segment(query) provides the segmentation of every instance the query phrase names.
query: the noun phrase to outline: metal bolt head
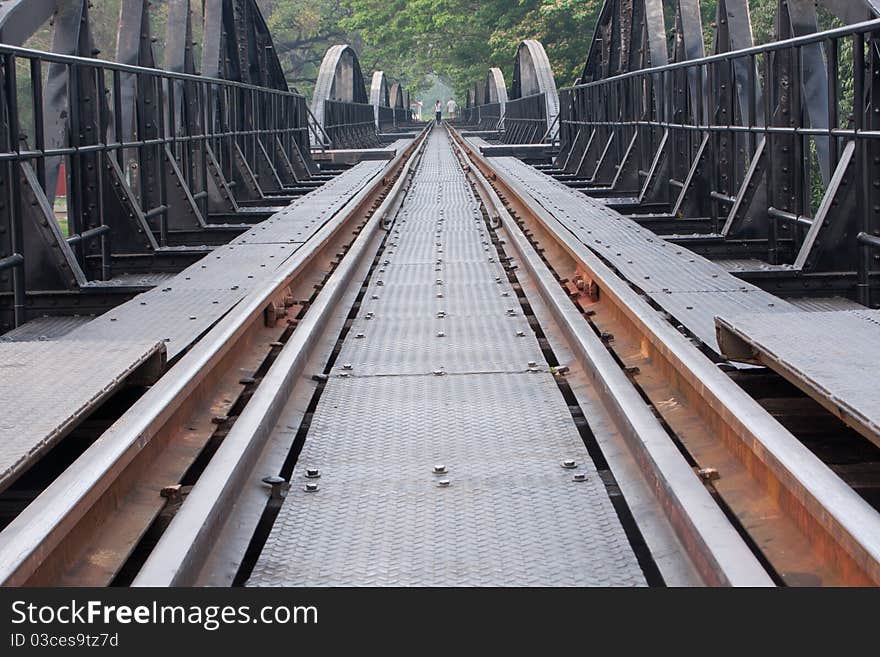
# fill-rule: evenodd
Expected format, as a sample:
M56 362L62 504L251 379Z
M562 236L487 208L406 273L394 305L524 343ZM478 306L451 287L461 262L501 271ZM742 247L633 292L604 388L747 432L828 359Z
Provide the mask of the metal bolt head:
M357 333L355 336L356 339L361 339L365 338L365 334L363 333Z
M384 286L384 282L382 280L378 280L376 284L378 285L376 286Z
M313 493L319 491L319 485L313 482L309 482L304 485L303 490L308 493Z
M436 474L446 474L448 471L447 466L444 464L435 464L433 467L433 473Z
M438 338L442 338L446 336L445 332L441 331L440 331L436 334Z
M584 473L577 473L573 475L572 480L575 482L583 482L587 481L587 475Z
M537 362L533 361L529 361L528 363L528 367L530 368L534 368L537 367Z
M565 459L561 464L562 467L566 469L573 469L578 467L578 465L576 461L572 459Z
M445 371L441 369L436 369L433 371L433 375L437 376L441 376L445 375Z
M702 481L707 482L718 480L720 477L720 473L714 468L709 467L698 470L698 475Z
M525 335L524 331L520 331L522 330L516 332L516 336L519 337L525 337Z
M352 364L348 363L344 363L342 366L342 369L345 370L349 371L353 369L353 368Z
M373 300L378 300L379 298L379 296L377 295L372 295L371 298Z
M437 481L437 486L443 488L449 487L451 483L450 480L446 479L442 479Z
M320 470L316 468L307 468L306 470L305 477L311 479L320 478L321 474Z

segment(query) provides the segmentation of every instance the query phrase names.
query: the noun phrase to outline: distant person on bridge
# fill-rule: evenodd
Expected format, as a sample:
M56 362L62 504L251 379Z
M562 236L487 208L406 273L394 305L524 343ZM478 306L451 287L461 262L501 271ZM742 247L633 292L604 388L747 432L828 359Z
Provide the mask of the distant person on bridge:
M456 101L452 98L450 98L446 105L448 118L452 120L456 118L457 109L457 105Z
M439 125L441 124L442 114L442 109L440 100L438 99L435 104L435 114L436 124Z

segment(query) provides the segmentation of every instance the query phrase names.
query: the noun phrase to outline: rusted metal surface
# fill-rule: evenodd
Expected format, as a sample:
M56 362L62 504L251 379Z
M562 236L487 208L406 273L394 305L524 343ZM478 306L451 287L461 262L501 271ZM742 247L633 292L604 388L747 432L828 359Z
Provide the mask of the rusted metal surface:
M386 180L400 173L394 186L366 223L351 246L346 257L322 287L321 293L300 322L260 387L242 414L182 508L158 543L134 583L143 586L164 586L193 584L212 548L213 539L219 534L227 518L226 510L236 501L251 474L251 470L276 424L277 418L298 381L303 375L301 368L307 361L331 313L341 311L336 305L363 259L373 255L366 250L372 242L372 237L385 221L385 214L392 205L406 178L406 169L413 160L407 158L407 162L398 161L398 167L386 176Z
M725 473L720 467L721 479L711 483L736 516L741 514L743 528L752 535L783 581L794 583L863 584L880 582L880 516L708 359L585 246L532 198L505 169L484 159L471 148L471 158L493 182L503 199L540 243L546 257L559 276L574 281L578 275L596 283L599 289L598 303L585 302L593 323L604 334L615 353L636 354L641 364L634 380L646 379L644 392L683 442L712 447L700 463L701 467L717 467L713 464L722 461L730 465L727 477L735 490L725 498ZM814 578L804 576L803 560L809 561Z
M494 175L488 167L479 167L485 160L475 160L477 177L485 191L484 195L505 224L519 262L523 263L562 328L581 364L585 369L617 431L647 480L667 519L704 582L711 585L771 585L773 581L716 505L677 449L672 438L644 402L623 371L570 299L566 289L560 285L483 175ZM548 261L558 266L561 254L553 250L548 239L540 242L550 248L543 252ZM579 292L577 286L571 292Z
M263 330L267 308L283 308L292 300L313 294L336 259L336 253L342 253L373 203L390 185L389 176L405 159L402 155L389 165L386 177L377 177L347 200L334 219L323 224L306 244L252 291L203 338L109 430L19 515L0 535L0 580L9 585L63 580L80 584L108 584L107 578L122 564L124 553L116 551L113 564L97 569L78 569L82 555L94 548L83 549L100 535L101 518L110 514L114 506L124 506L126 493L139 490L137 483L148 477L157 458L168 458L166 474L179 473L180 463L163 448L189 431L188 427L195 426L193 437L204 440L198 425L189 425L190 420L208 417L204 410L225 402L230 375L239 380L243 374L235 369ZM127 549L144 528L126 527ZM143 509L157 512L157 505L145 505ZM164 480L162 488L175 482ZM115 546L119 543L116 537L110 537Z

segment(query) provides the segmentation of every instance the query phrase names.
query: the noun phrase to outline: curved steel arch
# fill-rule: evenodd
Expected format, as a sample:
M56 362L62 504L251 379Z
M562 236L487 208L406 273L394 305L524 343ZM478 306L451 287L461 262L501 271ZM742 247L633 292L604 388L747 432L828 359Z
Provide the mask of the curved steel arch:
M504 106L508 100L508 96L503 74L500 68L493 67L488 70L485 85L484 96L486 103L500 103L502 115L504 111Z
M0 42L10 45L20 46L42 26L59 8L63 0L9 0L0 7Z
M521 42L516 55L510 99L513 100L543 93L546 107L546 118L548 130L553 129L559 113L559 99L555 80L550 63L543 45L536 40L529 39Z
M330 47L323 58L319 71L314 91L312 103L312 112L319 124L324 127L324 111L325 101L334 100L352 103L369 103L357 54L349 44L339 44Z
M383 109L387 112L390 105L389 87L387 78L383 71L374 71L372 78L370 92L370 103L373 107L374 118L377 129L381 129Z
M370 95L370 104L376 107L390 107L390 96L388 80L383 71L375 71L372 77Z
M390 106L391 107L396 109L405 107L404 92L400 83L396 82L391 85L389 94Z

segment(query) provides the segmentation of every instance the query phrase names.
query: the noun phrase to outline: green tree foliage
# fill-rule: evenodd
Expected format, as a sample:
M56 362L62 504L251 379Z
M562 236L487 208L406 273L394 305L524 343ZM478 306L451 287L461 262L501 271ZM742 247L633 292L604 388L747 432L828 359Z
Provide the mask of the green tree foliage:
M509 82L517 46L525 38L536 38L545 45L559 84L571 84L580 71L602 0L444 0L342 0L351 12L342 25L349 31L358 33L363 40L366 59L380 62L387 71L398 71L407 84L418 86L423 84L428 74L434 72L452 85L461 97L472 81L483 79L489 66L501 66Z

